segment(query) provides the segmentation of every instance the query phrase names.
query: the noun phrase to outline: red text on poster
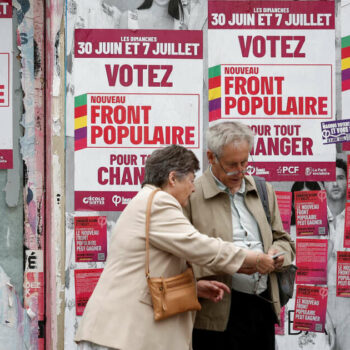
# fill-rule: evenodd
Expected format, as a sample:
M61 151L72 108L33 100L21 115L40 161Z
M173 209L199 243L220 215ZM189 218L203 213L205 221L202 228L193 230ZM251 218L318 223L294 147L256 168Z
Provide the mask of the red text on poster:
M83 313L86 305L99 279L103 269L80 269L74 271L75 281L76 310L76 315L80 317Z
M105 261L107 253L107 221L105 216L87 216L83 217L74 217L75 237L75 242L76 262L92 262Z
M327 211L326 190L322 190L320 191L296 191L294 194L295 198L295 208L296 226L296 230L297 236L306 236L323 235L327 235L328 231Z
M290 192L276 191L277 200L281 218L282 219L283 227L285 231L290 233L291 219L292 197L292 193Z
M317 332L324 332L326 313L328 291L329 290L325 287L298 285L297 288L293 328L295 330Z
M327 284L327 258L328 240L324 239L297 239L296 244L296 264L298 268L296 275L296 283L301 284Z
M338 251L337 254L337 291L336 293L337 297L350 297L350 252Z
M346 203L345 212L345 218L344 237L344 247L346 248L350 248L350 203Z
M348 155L347 160L347 201L350 201L350 155Z

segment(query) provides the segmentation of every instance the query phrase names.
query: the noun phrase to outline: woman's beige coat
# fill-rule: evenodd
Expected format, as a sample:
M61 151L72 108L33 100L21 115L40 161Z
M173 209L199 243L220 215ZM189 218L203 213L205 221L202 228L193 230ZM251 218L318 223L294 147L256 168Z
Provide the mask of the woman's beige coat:
M147 199L154 187L146 185L129 204L120 217L113 231L105 268L95 289L88 303L78 329L75 340L80 341L85 340L101 345L122 350L191 350L191 338L194 319L194 312L188 312L160 321L154 322L152 304L145 276L145 214ZM159 191L155 196L152 207L150 230L150 267L151 277L169 277L183 272L186 267L186 259L198 265L205 265L216 271L222 271L229 274L236 272L243 262L246 253L232 244L215 238L210 238L198 232L183 215L181 206L175 198L163 191Z

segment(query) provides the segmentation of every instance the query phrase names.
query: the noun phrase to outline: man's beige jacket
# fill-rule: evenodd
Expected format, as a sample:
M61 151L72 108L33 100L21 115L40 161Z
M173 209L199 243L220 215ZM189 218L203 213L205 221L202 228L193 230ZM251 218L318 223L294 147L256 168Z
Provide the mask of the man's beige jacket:
M192 194L189 204L185 210L185 214L198 231L212 237L222 238L225 241L233 242L232 225L232 218L230 200L228 194L218 188L212 175L208 168L203 175L196 182L196 191ZM275 194L271 184L267 183L267 189L269 200L269 206L271 214L271 226L269 225L261 202L259 198L253 177L245 175L246 189L244 196L246 206L256 220L258 224L261 234L265 254L272 247L285 252L284 261L284 266L290 265L294 259L295 249L295 244L291 240L289 234L284 232ZM202 310L196 314L195 328L220 331L225 331L229 316L231 299L229 294L225 294L224 300L216 304L208 300L201 300ZM276 273L270 273L268 281L268 290L271 300L276 301L273 307L277 318L276 321L279 320L280 307L278 287ZM211 269L193 266L197 279L205 278L209 277L214 278L227 284L231 289L232 281L231 276L226 274L216 274Z

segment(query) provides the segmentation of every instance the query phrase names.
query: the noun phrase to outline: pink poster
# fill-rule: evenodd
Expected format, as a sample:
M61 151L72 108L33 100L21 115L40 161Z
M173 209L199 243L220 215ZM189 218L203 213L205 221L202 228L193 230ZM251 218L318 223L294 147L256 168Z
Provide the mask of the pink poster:
M285 321L285 307L283 307L281 308L280 317L280 326L279 324L275 324L275 334L278 335L284 335L285 333L284 325Z
M283 227L285 231L290 233L291 219L292 197L292 193L290 192L276 191L277 200L281 218L282 219Z
M74 217L75 237L75 242L76 262L92 262L105 261L107 254L107 222L105 216L89 216L85 217Z
M350 297L350 252L337 251L337 291L336 295L339 297Z
M326 313L328 291L329 290L325 287L298 285L297 288L294 318L293 329L295 330L317 332L324 332Z
M344 247L346 248L350 248L350 203L346 203L345 212L345 218L344 237Z
M296 275L296 284L327 284L327 263L328 239L296 239L296 264L298 268Z
M350 155L348 155L347 158L347 201L350 201Z
M86 305L98 281L103 269L78 269L74 271L75 279L75 285L76 307L76 315L80 317L83 313Z
M327 235L328 233L327 208L326 193L325 189L320 191L298 191L294 193L295 197L295 206L296 226L296 230L297 236L304 236Z

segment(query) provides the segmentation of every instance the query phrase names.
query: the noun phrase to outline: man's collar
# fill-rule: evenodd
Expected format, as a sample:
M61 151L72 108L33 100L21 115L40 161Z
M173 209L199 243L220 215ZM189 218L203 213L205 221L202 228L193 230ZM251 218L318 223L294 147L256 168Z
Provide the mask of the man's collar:
M327 218L329 222L331 222L335 219L328 205L327 206ZM341 217L345 218L345 208L341 213L336 216L337 217Z

